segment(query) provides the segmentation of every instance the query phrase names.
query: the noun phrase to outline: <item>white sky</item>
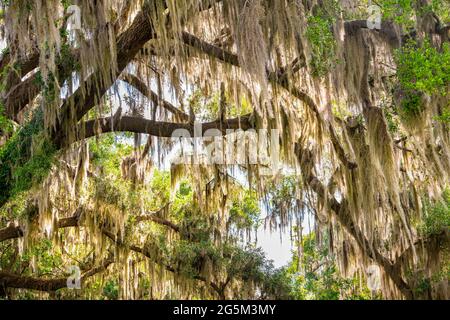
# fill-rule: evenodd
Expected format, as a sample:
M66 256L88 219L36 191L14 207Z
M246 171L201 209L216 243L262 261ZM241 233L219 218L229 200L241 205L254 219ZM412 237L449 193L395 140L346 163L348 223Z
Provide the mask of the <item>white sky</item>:
M264 227L261 227L257 233L258 240L257 245L263 249L266 254L267 258L273 260L274 264L276 268L282 267L288 264L292 257L292 251L294 248L292 247L289 232L282 233L280 239L280 232L274 232L272 233L268 230L264 230Z

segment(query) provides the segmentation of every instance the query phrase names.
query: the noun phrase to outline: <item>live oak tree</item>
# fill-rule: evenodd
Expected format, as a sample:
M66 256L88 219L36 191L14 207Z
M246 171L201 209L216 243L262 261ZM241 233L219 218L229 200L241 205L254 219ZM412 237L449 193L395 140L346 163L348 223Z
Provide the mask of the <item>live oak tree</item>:
M315 243L326 246L334 258L339 277L364 280L371 266L379 267L382 298L448 299L448 232L450 216L449 179L450 168L449 101L450 59L449 28L450 6L446 0L379 0L375 16L367 1L301 0L123 0L35 1L2 1L1 34L5 47L0 61L1 99L0 199L1 215L0 296L25 297L39 290L39 297L88 298L288 298L291 292L289 275L273 268L260 251L251 245L251 230L260 227L262 211L267 212L266 226L273 230L294 230L298 238L306 237L301 227L307 214L315 216ZM252 163L250 151L241 162L173 164L169 173L158 170L172 151L179 151L181 142L170 138L176 129L199 135L215 129L217 144L252 146L240 134L229 130L269 132L276 128L279 150L269 144L256 151L280 158L281 164L268 174L267 163ZM69 265L81 268L82 292L65 290ZM297 262L304 261L304 241L298 240ZM240 182L230 168L247 178L247 184ZM74 4L81 16L69 9ZM297 268L308 269L300 262Z

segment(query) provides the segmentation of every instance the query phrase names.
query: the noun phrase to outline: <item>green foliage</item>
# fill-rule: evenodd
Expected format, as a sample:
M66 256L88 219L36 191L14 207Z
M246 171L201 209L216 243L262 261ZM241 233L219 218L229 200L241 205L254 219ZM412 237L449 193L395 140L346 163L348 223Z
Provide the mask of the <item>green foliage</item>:
M395 56L398 68L397 73L400 83L404 89L412 91L417 91L425 93L429 95L436 94L446 95L450 81L450 45L447 43L443 44L442 51L436 50L427 40L419 47L415 41L410 41L401 49L397 50Z
M415 91L406 91L400 105L400 114L407 117L414 116L419 116L423 111L423 106L421 94Z
M66 9L67 11L67 9L72 3L72 1L70 0L62 0L60 1L65 11Z
M423 222L419 228L419 230L422 234L427 235L439 234L446 230L448 231L450 227L450 189L446 189L442 195L442 200L434 202L427 200L425 202L425 214Z
M119 297L119 287L117 281L113 280L110 280L104 285L103 290L103 295L109 300L117 300Z
M383 0L376 3L380 5L383 16L383 19L387 20L391 20L397 23L406 28L412 28L415 22L414 19L415 15L414 4L416 0Z
M418 16L424 16L424 15L432 12L439 17L441 23L445 24L450 21L450 3L446 0L431 0L428 5L417 6L417 0L380 0L375 3L380 6L384 20L389 20L393 21L401 26L405 29L410 29L414 28Z
M6 117L5 112L4 106L0 101L0 132L2 135L11 133L13 129L13 126L11 121Z
M395 110L392 110L392 108L383 108L384 113L387 123L389 132L394 135L398 133L400 129L400 122L396 114L395 115Z
M126 136L113 133L107 133L98 138L90 140L89 147L91 154L91 163L101 169L101 170L105 176L109 176L121 177L121 163L124 158L132 154L133 150L133 146L129 143L127 143Z
M311 233L303 238L302 245L303 251L301 259L296 252L292 261L286 270L292 280L291 295L294 299L305 300L328 300L349 299L353 300L368 299L372 298L369 291L366 287L361 287L357 278L346 279L338 275L336 266L333 258L328 249L327 243L322 245L317 243L315 234Z
M170 177L170 173L165 171L155 170L152 179L151 183L152 197L158 200L155 206L155 210L158 206L160 208L170 201L171 183ZM190 187L184 183L180 187L179 191L176 195L176 199L181 202L190 194ZM178 201L176 205L180 205ZM189 199L192 200L192 197Z
M230 220L235 222L237 229L249 229L257 226L259 219L260 214L260 210L256 192L251 190L244 190L242 196L234 201L231 209L230 210Z
M331 27L334 23L339 9L337 2L333 1L326 1L324 6L317 9L315 14L308 18L307 25L306 36L311 47L312 53L311 66L313 75L319 77L326 75L337 61L335 57L336 45L336 41Z
M4 134L8 134L12 132L13 128L12 122L7 118L6 113L5 107L2 101L0 101L0 133L4 135ZM18 66L14 65L10 65L12 64L5 66L0 75L0 92L4 92L6 85L7 74L8 76L9 72L15 71L14 68ZM2 53L2 56L7 53L9 52L9 48L5 48Z
M424 12L432 12L438 16L442 24L446 24L450 23L450 2L446 0L431 0L431 4L425 8Z
M48 275L54 275L60 273L60 274L65 272L58 267L63 263L61 255L58 250L54 250L53 245L51 241L47 239L43 239L26 251L24 253L21 257L21 265L29 265L33 259L35 263L35 267L37 276Z
M79 71L81 67L80 63L73 54L72 51L71 47L67 43L63 43L61 47L59 54L57 58L57 65L60 66L60 70L67 71ZM68 35L66 29L63 29L59 32L61 32L61 37L65 39L66 39Z
M450 102L449 105L444 108L439 116L436 116L435 119L436 120L445 124L450 124Z
M53 163L56 149L46 136L42 128L43 118L42 112L36 112L31 121L30 121L17 132L13 136L0 150L0 187L3 191L0 197L0 203L22 192L27 191L44 180L47 176Z

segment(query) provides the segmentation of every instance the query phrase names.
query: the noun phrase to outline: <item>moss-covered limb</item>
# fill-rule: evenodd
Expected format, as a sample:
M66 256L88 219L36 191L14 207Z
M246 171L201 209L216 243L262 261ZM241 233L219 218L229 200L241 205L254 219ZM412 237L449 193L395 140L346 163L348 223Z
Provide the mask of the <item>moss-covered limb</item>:
M0 285L3 289L7 288L26 289L42 291L48 292L57 290L67 288L68 277L65 277L54 279L37 278L19 275L7 272L0 272ZM110 265L114 262L112 258L106 258L100 265L93 268L85 272L81 277L81 281L87 280L86 279L106 270Z
M129 245L124 242L120 237L109 231L103 228L102 233L114 243L118 246L126 246L132 251L136 253L141 254L146 257L152 262L161 266L166 270L175 274L180 274L183 272L180 269L164 261L153 252L144 246L144 248L134 244ZM207 278L197 274L192 275L187 277L199 281L204 282L220 295L223 294L223 288L214 282Z
M368 25L367 20L350 20L344 22L344 29L346 33L346 36L351 37L356 35L356 31L363 29L369 32L373 32L378 34L383 37L387 43L391 44L393 47L397 47L400 45L401 39L396 31L396 26L394 22L384 20L381 22L380 29L369 29Z
M194 124L186 123L177 123L157 121L136 117L123 116L123 117L117 119L111 118L102 118L95 120L86 121L83 125L85 126L85 138L95 136L99 131L103 133L124 131L123 132L143 133L158 137L165 137L170 138L176 130L185 130L190 133L193 138L194 134ZM208 130L214 129L221 130L223 134L226 134L226 130L239 130L237 129L248 130L253 128L251 121L251 115L246 115L238 118L226 119L221 123L218 121L209 122L201 124L202 128L202 133L204 133Z
M24 76L33 70L38 67L39 61L39 52L37 48L33 47L31 52L23 58L15 62L11 61L11 53L9 49L4 52L0 61L0 71L4 76L2 79L3 81L8 79L7 86L10 88L21 80L19 79ZM11 69L11 65L13 62L15 66L14 70ZM6 79L5 77L6 72Z
M96 69L85 82L61 107L61 119L54 127L52 133L52 140L60 147L67 145L74 136L73 128L75 123L82 119L90 109L94 107L98 101L107 91L116 80L120 74L131 61L143 46L150 40L156 36L154 27L147 17L152 9L152 5L153 1L146 1L142 10L138 14L129 28L119 36L116 43L117 51L117 69L110 65L111 70Z
M104 76L104 70L98 70L86 80L86 82L62 108L63 119L67 122L71 117L69 116L71 107L80 110L75 113L78 120L88 111L94 106L95 101L105 93L114 82L119 74L127 65L144 44L154 36L154 31L152 26L147 17L148 12L152 7L147 1L142 11L136 18L130 28L120 35L116 45L118 49L117 56L117 64L118 70L111 70L111 75ZM16 85L8 94L5 103L10 118L15 117L19 111L23 109L27 104L35 98L42 88L39 88L38 74L35 75ZM56 66L57 73L56 77L63 82L79 67L78 58L79 52L71 50L67 45L63 45L60 52ZM63 124L60 129L59 125L55 131L61 133L67 130Z
M8 240L21 238L24 236L25 232L22 227L18 225L11 224L4 228L0 229L0 243ZM56 225L58 229L63 229L67 228L78 227L80 224L81 213L81 209L79 209L71 216L66 218L62 218L57 221ZM27 208L26 208L28 216L37 215L38 209L35 205L31 205Z
M414 244L414 246L419 247L421 246L426 248L431 247L439 247L444 245L448 245L450 242L450 233L447 227L447 230L443 230L439 233L435 233L424 236L417 240ZM413 248L409 247L403 251L396 259L394 264L395 268L401 268L401 265L405 263L412 254Z
M42 112L37 112L31 121L15 134L0 151L0 183L3 190L0 199L0 206L2 206L10 199L21 192L27 191L44 180L47 176L58 152L59 148L47 137L43 128L43 119ZM175 129L185 129L194 134L194 128L192 124L182 124L153 121L141 118L129 117L123 117L114 123L109 119L90 120L85 123L85 138L94 137L99 129L102 133L123 131L150 134L159 137L171 137ZM240 129L247 130L253 127L249 115L244 117L227 120L222 124L217 121L203 124L201 129L205 132L210 129L222 129L225 134L227 129Z
M19 238L23 236L23 231L20 227L20 226L11 225L5 228L1 229L0 230L0 242L6 241L7 240Z
M135 245L131 245L130 250L137 253L141 254L149 259L154 263L160 265L162 264L162 267L166 270L170 272L175 274L179 274L181 272L174 267L170 265L166 264L164 264L153 256L146 248L143 248ZM222 287L215 283L202 276L197 275L193 275L191 279L196 280L203 282L207 284L218 294L220 298L222 298L223 292ZM115 241L115 237L111 240Z
M404 296L408 299L412 299L413 295L412 288L405 281L402 277L400 266L393 264L390 260L383 256L379 250L373 246L369 240L358 226L354 223L347 198L343 198L340 202L327 192L329 192L318 178L314 175L312 168L309 170L303 170L302 173L305 183L315 192L320 199L324 199L328 198L330 208L336 216L340 224L352 237L356 242L361 250L362 253L368 255L368 257L376 261L379 266L382 267L387 276L389 277ZM310 151L302 148L300 145L297 145L296 150L299 161L302 164L312 161L312 155ZM302 165L302 168L305 169L306 165Z
M24 80L22 78L37 68L39 68L40 59L42 59L40 49L33 47L31 52L23 59L19 59L15 64L13 70L9 70L5 67L5 76L1 78L5 83L4 93L4 102L6 114L9 119L15 119L20 112L31 102L37 97L39 93L45 89L44 85L47 79L42 79L40 71L33 74ZM56 59L55 73L52 77L58 79L59 83L63 83L73 74L71 73L79 68L79 50L70 48L65 37L65 42L61 47L58 55ZM9 61L11 57L5 57L5 61ZM49 79L55 81L56 79Z
M288 73L294 71L293 74L302 66L304 66L304 60L299 58L294 60L294 63L289 66L292 68L282 68L274 72L267 72L267 80L274 85L279 86L287 90L290 94L304 103L317 117L322 122L323 120L318 107L313 98L306 92L293 86L290 82L287 76ZM240 67L238 56L227 51L221 48L211 44L197 37L186 32L183 32L182 37L184 43L197 49L208 55L233 66ZM352 169L354 169L357 165L354 161L347 156L339 140L331 123L324 129L328 130L334 147L338 155L345 165Z
M117 54L119 70L110 82L103 82L100 87L97 82L101 77L98 71L87 80L87 84L76 92L61 108L62 119L57 122L49 139L44 132L44 121L42 113L39 113L14 136L1 151L0 158L0 186L2 190L0 197L0 207L12 197L20 192L29 190L33 184L41 182L48 174L56 151L69 144L73 133L68 132L73 128L72 107L75 108L76 119L80 120L96 103L98 96L103 96L117 76L128 64L142 46L154 36L153 28L147 18L146 13L141 12L136 18L131 27L120 36L117 42L118 54ZM32 150L33 139L38 141L40 145L36 150ZM148 3L144 8L150 10Z

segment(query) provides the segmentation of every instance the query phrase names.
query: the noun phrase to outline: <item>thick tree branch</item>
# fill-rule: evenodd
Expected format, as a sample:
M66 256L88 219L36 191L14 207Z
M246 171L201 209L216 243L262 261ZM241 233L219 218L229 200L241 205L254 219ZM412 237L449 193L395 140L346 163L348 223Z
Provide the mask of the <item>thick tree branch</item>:
M96 70L74 94L64 102L60 110L61 120L56 124L52 133L52 139L57 146L62 147L71 142L69 138L75 136L73 132L74 124L78 122L102 97L116 80L120 74L144 45L147 42L156 36L155 31L148 14L153 9L151 3L154 1L146 1L141 11L136 17L130 27L118 37L116 44L117 52L117 69L111 69L109 77L104 77L104 70Z
M300 59L295 59L289 68L283 68L277 71L267 73L267 78L273 85L282 87L295 97L304 103L316 116L319 122L323 123L324 121L318 107L311 96L307 93L291 85L288 77L289 73L295 73L305 63ZM214 58L237 67L240 67L238 56L198 38L197 37L186 32L183 32L182 37L184 43L193 47ZM355 169L358 165L346 155L344 149L341 144L334 129L330 123L327 129L330 135L332 143L340 160L350 169Z
M19 238L23 236L23 232L20 226L16 226L12 224L11 223L8 227L1 229L0 230L0 242L6 241L7 240Z
M333 196L329 194L326 188L313 172L311 164L313 160L312 152L303 148L298 143L296 146L296 152L302 171L303 178L305 182L317 195L322 200L327 199L330 207L334 213L341 225L354 239L362 252L375 261L381 266L386 274L408 300L413 298L413 293L409 285L403 280L399 267L395 266L391 261L386 258L375 248L373 246L361 230L354 222L350 214L350 211L346 197L339 201Z
M19 79L38 67L39 63L39 57L40 55L38 49L35 47L33 47L31 52L23 59L16 62L15 65L17 67L17 71L11 71L15 73L15 77L19 77ZM9 65L10 67L12 62L11 58L11 54L9 51L3 55L0 60L0 73L2 73Z
M168 138L173 137L175 130L185 130L189 133L191 137L194 137L195 124L187 123L180 123L162 122L136 117L125 116L120 118L109 117L86 121L84 124L85 128L83 138L87 138L95 136L101 133L116 132L127 132L147 134L158 137L164 137ZM226 130L238 130L236 129L248 130L252 128L249 114L240 118L228 119L223 122L217 121L200 124L202 129L202 134L204 134L207 130L214 129L220 130L223 134L227 134Z
M46 292L50 292L58 290L67 287L67 282L68 278L46 279L17 275L12 273L6 272L0 272L0 287L4 289L9 288L25 289L42 291ZM86 280L86 279L106 270L114 261L110 256L102 264L91 269L84 273L81 277L82 282Z
M8 82L6 90L7 93L3 100L6 107L6 115L11 119L16 119L18 114L29 104L35 99L42 90L38 82L38 72L31 75L24 80L20 80L30 72L39 67L39 54L37 51L32 53L32 55L23 67L18 73L14 72L10 72L8 76ZM58 81L62 83L72 75L72 69L75 64L69 64L60 62L57 66ZM72 58L75 62L79 60L79 51L75 49L72 53Z
M145 215L136 217L136 222L139 222L150 221L169 228L176 232L180 232L180 227L172 222L157 216L158 215L152 214L149 214Z
M401 40L396 32L396 28L394 23L390 21L382 21L381 24L380 29L374 28L369 28L368 20L355 20L351 21L344 21L344 27L346 36L350 36L354 35L357 30L364 29L369 30L379 35L384 38L388 42L396 47L400 45Z

